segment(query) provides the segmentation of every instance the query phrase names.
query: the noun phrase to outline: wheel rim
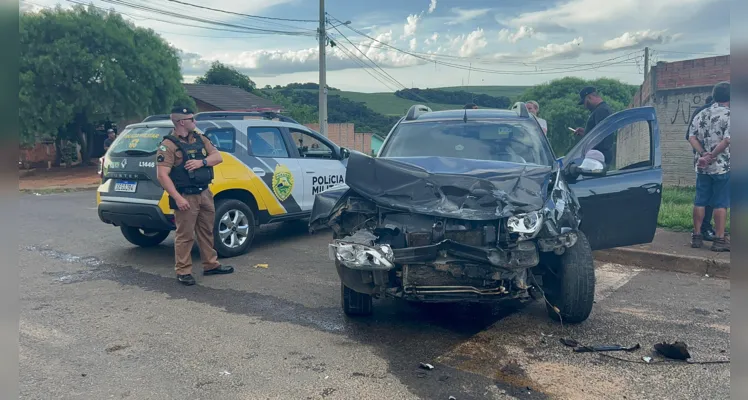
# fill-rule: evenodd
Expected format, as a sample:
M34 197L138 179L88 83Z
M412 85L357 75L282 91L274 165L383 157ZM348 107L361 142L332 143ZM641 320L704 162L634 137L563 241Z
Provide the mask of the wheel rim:
M143 236L147 237L151 237L151 238L159 236L162 233L159 231L155 231L140 229L138 229L138 232Z
M250 230L248 218L241 210L232 209L223 214L219 221L218 234L221 242L225 247L233 249L240 247L248 240Z

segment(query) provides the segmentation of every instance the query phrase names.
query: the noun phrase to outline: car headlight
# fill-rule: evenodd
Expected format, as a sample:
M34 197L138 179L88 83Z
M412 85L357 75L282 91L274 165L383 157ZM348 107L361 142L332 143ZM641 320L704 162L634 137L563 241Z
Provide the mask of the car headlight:
M523 234L526 235L530 235L530 238L534 237L541 229L543 221L543 214L539 211L535 211L529 213L516 215L509 218L507 222L507 226L510 232Z

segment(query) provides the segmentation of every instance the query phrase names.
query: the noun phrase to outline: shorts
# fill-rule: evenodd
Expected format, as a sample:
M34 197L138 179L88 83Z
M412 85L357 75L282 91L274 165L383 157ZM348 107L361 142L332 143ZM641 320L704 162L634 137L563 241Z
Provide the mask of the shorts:
M711 175L705 174L697 174L696 183L696 193L694 203L695 207L705 207L710 206L715 209L726 208L730 208L730 172L726 172L728 173Z

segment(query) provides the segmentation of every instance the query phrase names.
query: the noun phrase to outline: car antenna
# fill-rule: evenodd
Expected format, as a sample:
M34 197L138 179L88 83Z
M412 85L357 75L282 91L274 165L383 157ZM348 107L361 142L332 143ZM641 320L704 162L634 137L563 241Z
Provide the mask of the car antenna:
M466 123L467 121L467 109L465 109L464 112L463 122Z

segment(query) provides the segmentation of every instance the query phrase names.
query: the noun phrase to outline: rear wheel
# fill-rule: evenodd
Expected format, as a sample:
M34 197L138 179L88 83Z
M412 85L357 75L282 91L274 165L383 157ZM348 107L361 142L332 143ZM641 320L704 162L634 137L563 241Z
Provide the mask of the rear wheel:
M559 309L559 313L546 303L547 312L552 319L566 323L580 323L586 320L591 313L594 301L595 287L595 278L594 263L589 242L583 232L579 230L576 244L559 257L554 269L555 275L551 282L544 282L547 286L551 285L546 292L546 298L551 304Z
M120 228L124 237L131 243L141 247L151 247L159 245L162 242L170 235L170 231L154 230L144 229L126 226L121 226Z
M251 245L255 232L255 218L252 209L245 203L239 200L233 199L223 199L216 202L216 218L214 226L214 247L219 256L223 258L228 258L238 256L246 253Z
M351 316L364 316L372 314L373 304L372 295L356 292L341 283L341 297L342 307L345 314Z

